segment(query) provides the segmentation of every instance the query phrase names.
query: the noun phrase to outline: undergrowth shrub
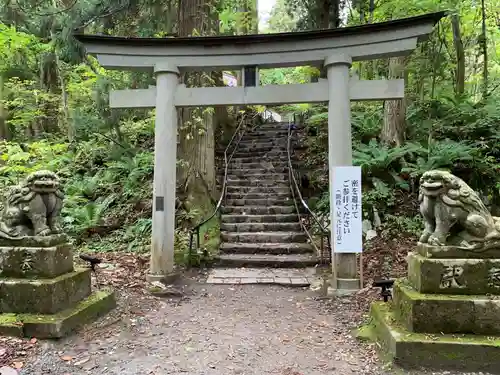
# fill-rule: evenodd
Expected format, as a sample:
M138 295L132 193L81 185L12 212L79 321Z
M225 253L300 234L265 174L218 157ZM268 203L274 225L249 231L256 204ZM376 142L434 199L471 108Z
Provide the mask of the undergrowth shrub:
M500 107L496 104L500 98L491 96L487 101L480 103L443 97L438 100L412 103L407 111L407 138L405 143L398 147L382 144L379 139L383 119L381 107L373 104L354 104L352 112L353 164L362 167L363 199L363 213L371 219L374 209L389 222L407 232L416 233L422 224L413 218L417 215L415 202L411 208L406 201L413 199L416 203L419 179L425 171L433 169L446 169L459 176L491 203L494 209L500 205L500 145ZM316 211L327 215L329 211L328 176L328 121L327 106L312 106L308 111L306 126L308 151L304 162L318 197L313 207Z

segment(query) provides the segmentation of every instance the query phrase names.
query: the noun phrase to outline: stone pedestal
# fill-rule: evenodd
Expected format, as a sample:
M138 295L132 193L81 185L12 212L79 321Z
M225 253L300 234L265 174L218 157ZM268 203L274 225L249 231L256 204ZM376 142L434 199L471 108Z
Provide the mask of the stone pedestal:
M60 338L80 326L106 313L116 305L112 290L100 290L92 293L90 268L74 269L72 248L63 234L44 237L14 240L0 240L0 334L46 338Z
M500 281L500 249L479 252L469 251L449 246L434 246L419 244L415 251L408 255L408 277L396 281L393 288L393 300L387 303L379 302L372 304L371 311L373 332L383 349L395 362L403 367L421 367L454 369L462 371L483 371L500 374Z

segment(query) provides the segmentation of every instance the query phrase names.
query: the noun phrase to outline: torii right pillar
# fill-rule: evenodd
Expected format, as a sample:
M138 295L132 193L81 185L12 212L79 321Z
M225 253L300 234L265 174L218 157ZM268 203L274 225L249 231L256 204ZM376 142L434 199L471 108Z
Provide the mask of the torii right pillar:
M335 176L335 167L346 166L352 166L352 142L349 79L349 73L352 62L351 57L345 54L337 54L327 58L324 63L327 73L329 93L328 112L328 148L330 209L330 223L332 250L332 270L335 276L333 280L337 283L332 287L340 291L352 291L360 289L360 279L358 275L357 258L356 253L335 253L335 246L334 206L335 196L334 186Z

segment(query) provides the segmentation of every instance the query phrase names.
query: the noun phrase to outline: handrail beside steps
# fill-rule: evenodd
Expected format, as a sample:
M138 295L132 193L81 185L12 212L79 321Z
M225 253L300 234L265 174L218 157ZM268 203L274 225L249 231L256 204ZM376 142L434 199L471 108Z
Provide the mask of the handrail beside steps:
M331 263L331 251L330 232L325 228L317 217L308 206L301 194L291 159L291 149L292 127L292 123L289 122L288 127L287 152L288 156L288 166L290 179L290 187L296 211L299 218L300 225L309 238L316 252L320 254L320 264ZM305 209L308 216L313 218L319 228L320 244L320 249L318 249L311 234L302 220L300 211L297 203L296 194L301 204ZM324 238L326 237L328 253L327 257L324 256Z
M240 130L247 119L247 114L243 113L242 117L226 148L224 152L224 161L225 165L224 170L224 175L220 197L212 214L206 219L202 221L194 227L190 232L189 246L187 267L191 266L192 255L194 235L196 234L196 249L200 249L200 228L214 217L218 213L221 206L222 202L225 197L227 184L228 167L237 148L247 128L243 126L243 130L240 134ZM239 133L239 137L228 159L228 152L233 142L237 136ZM253 120L258 114L254 114L249 120Z

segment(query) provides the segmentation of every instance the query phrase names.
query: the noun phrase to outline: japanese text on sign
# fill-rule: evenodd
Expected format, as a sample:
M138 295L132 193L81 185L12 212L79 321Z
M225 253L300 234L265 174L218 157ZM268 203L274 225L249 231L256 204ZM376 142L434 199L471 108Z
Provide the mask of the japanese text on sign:
M361 167L336 167L334 173L334 190L335 198L333 204L332 211L334 230L334 244L333 248L335 252L354 253L362 252L362 228L361 205Z

